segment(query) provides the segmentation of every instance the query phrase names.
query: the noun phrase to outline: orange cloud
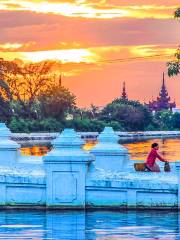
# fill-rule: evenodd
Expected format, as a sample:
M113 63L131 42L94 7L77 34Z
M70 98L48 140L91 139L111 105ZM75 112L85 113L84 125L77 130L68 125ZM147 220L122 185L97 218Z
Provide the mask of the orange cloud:
M168 59L173 56L176 50L175 48L168 47L164 47L156 45L150 45L148 46L136 46L131 48L130 52L136 56L145 57L153 56L152 57L152 58L158 56L158 54L161 58L161 61L163 57L164 61L166 59Z
M89 48L54 50L44 51L22 52L17 51L12 52L8 51L4 52L0 52L1 57L9 60L20 59L27 62L31 61L36 62L45 60L49 60L56 61L55 67L55 71L63 72L65 76L74 76L83 74L85 72L91 72L95 70L102 70L107 65L112 64L117 64L141 61L142 62L152 61L160 62L167 61L173 58L176 49L171 46L164 46L164 47L156 45L143 45L139 46L109 46Z
M65 49L63 50L54 50L26 52L19 52L21 51L13 52L8 51L4 52L0 52L2 58L9 60L14 60L12 59L17 58L21 59L26 62L38 62L46 60L60 61L62 64L70 62L73 63L78 63L82 62L87 63L92 63L97 61L98 57L95 52L92 51L88 49ZM19 44L11 44L11 46L21 47L21 45ZM4 44L3 47L9 47L9 44Z
M42 1L30 1L18 0L17 4L17 8L16 9L14 4L15 2L11 0L6 0L8 1L4 1L4 3L0 3L0 9L3 10L7 10L32 11L40 13L50 13L57 14L70 17L76 17L97 18L113 18L114 16L119 17L125 16L127 14L125 10L118 9L94 9L96 8L86 6L82 4L77 4L65 2L61 3L52 3L47 1L40 2ZM12 8L11 4L13 4Z
M31 46L35 44L35 42L31 42L23 44L24 43L7 43L9 42L1 44L0 45L0 51L7 52L13 52L19 50L17 51L22 51L27 49Z
M3 43L5 44L0 44L0 49L3 50L7 50L5 51L10 50L16 50L22 47L24 45L20 43Z
M25 61L29 61L36 62L46 60L57 60L63 63L71 62L78 63L82 62L91 63L95 63L106 60L110 61L117 58L121 59L125 59L131 57L152 57L156 58L156 55L161 55L166 58L173 55L177 48L169 46L147 45L140 45L136 46L136 45L132 46L126 45L128 46L106 46L87 48L70 49L52 50L38 51L28 52L18 51L12 53L11 60L15 54L20 58ZM0 46L7 49L13 47L19 48L23 46L22 44L7 44L1 45ZM11 51L7 51L3 53L5 57L11 55Z
M5 0L0 3L0 10L6 10L15 11L13 10L22 11L31 11L39 13L49 13L66 16L67 17L75 17L107 19L115 18L130 17L138 18L142 19L147 18L154 18L161 19L172 18L172 13L179 5L172 5L170 6L154 4L145 5L131 5L130 2L128 6L122 6L118 4L110 4L104 0L95 2L85 1L81 0L77 1L65 1L63 2L42 0L35 1L31 0Z

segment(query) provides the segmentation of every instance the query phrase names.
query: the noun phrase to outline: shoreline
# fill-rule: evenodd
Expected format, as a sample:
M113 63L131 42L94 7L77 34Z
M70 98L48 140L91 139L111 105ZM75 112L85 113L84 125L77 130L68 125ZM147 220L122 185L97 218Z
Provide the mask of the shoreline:
M11 140L18 142L18 143L23 145L23 143L46 145L46 144L50 145L51 141L55 139L56 139L59 134L59 132L50 133L46 132L48 133L12 133L11 136ZM120 138L120 140L128 140L143 139L162 138L173 138L180 137L180 131L155 131L135 132L123 132L117 131L116 133ZM80 137L84 140L88 142L89 141L97 141L99 134L98 132L77 132Z

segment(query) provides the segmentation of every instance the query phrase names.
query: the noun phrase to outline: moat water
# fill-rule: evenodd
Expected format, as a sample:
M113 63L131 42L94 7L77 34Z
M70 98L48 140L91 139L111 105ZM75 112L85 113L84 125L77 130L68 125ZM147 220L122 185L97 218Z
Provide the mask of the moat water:
M180 138L163 138L165 139L159 138L155 138L157 139L131 139L121 140L121 144L126 147L129 151L132 160L145 160L153 142L155 142L159 143L160 149L159 148L159 153L165 158L170 161L175 161L180 160ZM42 156L46 154L52 148L49 146L39 146L35 146L23 147L22 146L21 151L23 155L29 155ZM84 149L86 150L90 150L96 143L97 142L89 142L84 145Z
M149 240L180 240L180 214L176 212L156 211L143 211L138 212L132 211L117 212L107 211L96 211L92 212L76 211L54 211L50 212L40 211L16 211L0 211L0 239L7 240L83 240Z

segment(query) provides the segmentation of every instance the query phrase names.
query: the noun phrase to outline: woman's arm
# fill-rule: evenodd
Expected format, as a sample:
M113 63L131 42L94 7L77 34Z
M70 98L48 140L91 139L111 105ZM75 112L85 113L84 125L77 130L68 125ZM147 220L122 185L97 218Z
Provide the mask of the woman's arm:
M167 160L166 160L162 157L156 152L156 156L159 160L163 162L167 162Z

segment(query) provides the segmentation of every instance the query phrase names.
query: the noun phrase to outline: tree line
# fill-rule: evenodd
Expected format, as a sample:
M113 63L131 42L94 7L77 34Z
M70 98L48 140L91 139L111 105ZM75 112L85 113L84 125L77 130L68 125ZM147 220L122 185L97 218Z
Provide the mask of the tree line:
M102 131L105 126L111 126L118 131L133 131L156 130L169 130L180 129L180 113L174 113L167 111L159 112L153 115L146 105L141 104L140 102L119 98L113 100L101 109L92 104L88 109L82 108L78 108L76 104L76 97L66 88L62 86L58 76L55 75L53 69L55 63L51 61L46 61L38 63L32 63L26 64L15 61L6 61L2 59L0 61L0 121L6 122L12 132L33 132L60 131L66 127L73 128L79 131Z

